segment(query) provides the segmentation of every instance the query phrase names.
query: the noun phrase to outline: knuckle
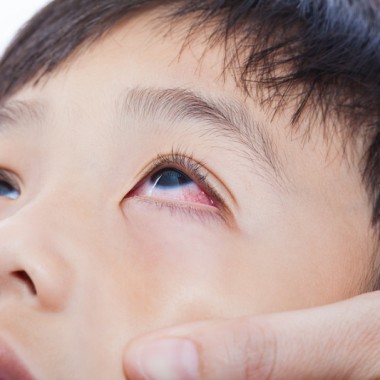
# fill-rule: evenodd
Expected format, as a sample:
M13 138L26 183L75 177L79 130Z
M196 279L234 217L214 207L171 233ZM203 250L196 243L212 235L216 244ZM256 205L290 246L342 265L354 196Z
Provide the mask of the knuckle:
M234 342L231 347L238 347L237 351L229 353L230 361L235 362L235 365L239 366L239 370L242 379L249 380L253 379L258 380L270 380L272 378L276 364L277 350L277 344L276 337L270 325L264 321L260 321L257 319L249 319L241 320L236 328L233 337Z

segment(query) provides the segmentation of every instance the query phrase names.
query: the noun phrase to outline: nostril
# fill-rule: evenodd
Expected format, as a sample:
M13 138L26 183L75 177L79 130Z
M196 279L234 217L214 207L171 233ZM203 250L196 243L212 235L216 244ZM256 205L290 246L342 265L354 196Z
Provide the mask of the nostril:
M19 271L15 271L10 274L16 279L21 282L27 287L31 294L36 295L37 293L36 287L35 286L32 280L26 271L20 270Z

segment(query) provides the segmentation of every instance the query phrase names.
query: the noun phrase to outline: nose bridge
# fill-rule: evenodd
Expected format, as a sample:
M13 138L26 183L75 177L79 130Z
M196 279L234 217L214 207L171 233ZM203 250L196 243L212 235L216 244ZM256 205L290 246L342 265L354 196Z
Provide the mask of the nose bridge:
M102 213L102 205L101 201L102 195L98 194L92 187L86 185L87 181L83 180L80 182L75 179L80 176L76 173L74 181L68 180L65 182L61 179L54 182L44 190L34 199L22 209L17 217L22 220L26 220L40 230L47 231L54 231L55 239L64 240L63 237L71 236L69 240L75 239L75 236L80 237L82 231L87 228L96 228L96 222L100 217Z

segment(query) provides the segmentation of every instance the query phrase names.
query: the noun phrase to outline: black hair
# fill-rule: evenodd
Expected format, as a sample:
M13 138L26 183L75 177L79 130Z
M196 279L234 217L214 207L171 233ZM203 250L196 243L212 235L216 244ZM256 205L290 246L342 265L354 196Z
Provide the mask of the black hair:
M0 62L0 104L24 85L53 71L80 48L96 41L132 12L154 7L159 7L166 11L169 26L187 25L187 37L194 35L199 29L208 26L210 31L209 44L225 43L225 69L231 68L239 84L249 95L253 88L267 89L261 93L263 101L269 101L279 109L289 101L294 102L293 126L308 111L308 117L317 110L324 126L327 120L338 120L344 136L348 136L350 141L360 140L364 147L359 168L372 205L372 226L380 225L380 0L159 0L55 0L33 17L18 34L6 51Z

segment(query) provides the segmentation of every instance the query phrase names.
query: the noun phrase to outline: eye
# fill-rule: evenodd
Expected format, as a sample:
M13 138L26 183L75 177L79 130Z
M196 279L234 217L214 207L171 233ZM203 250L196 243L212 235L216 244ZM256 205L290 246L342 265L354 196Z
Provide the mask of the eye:
M202 188L202 184L198 185L195 180L192 179L182 171L176 168L163 168L148 176L129 194L129 197L133 196L150 197L158 200L162 199L168 201L206 205L210 206L214 206L214 201L211 196L206 193Z
M18 188L14 185L12 183L11 176L5 172L0 172L0 197L7 198L12 200L16 200L20 196L20 192Z

